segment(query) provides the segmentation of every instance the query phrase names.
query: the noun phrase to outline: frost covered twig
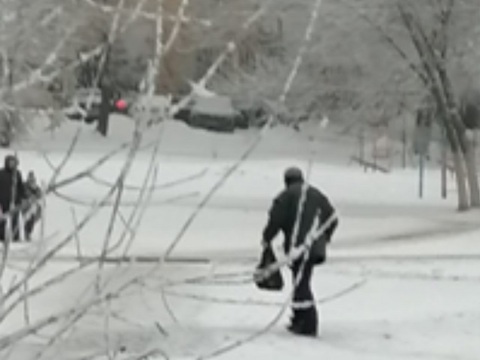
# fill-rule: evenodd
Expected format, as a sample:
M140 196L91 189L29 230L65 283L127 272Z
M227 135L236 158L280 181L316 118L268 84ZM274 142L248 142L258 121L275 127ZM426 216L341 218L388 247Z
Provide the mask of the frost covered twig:
M174 27L165 45L165 52L169 52L174 43L178 36L183 23L185 23L185 12L188 6L189 6L190 0L182 0L181 4L179 6L174 25Z
M111 214L104 240L101 252L99 264L99 271L97 275L97 285L99 290L101 276L101 272L104 264L103 260L107 254L110 246L111 239L113 235L113 231L120 205L123 194L123 185L124 181L132 166L138 149L141 143L142 138L140 132L135 132L133 137L132 142L131 148L126 161L114 187L113 188L116 192L116 196L113 208Z
M197 197L201 194L198 192L193 191L191 192L185 193L161 199L156 201L150 200L149 204L153 206L158 206L168 204L174 204L181 201ZM95 201L88 201L73 197L60 192L56 190L51 192L58 198L72 205L76 205L84 207L92 207L95 203ZM138 200L134 200L130 201L122 200L121 205L123 207L134 207L138 204ZM102 207L111 207L115 202L108 200L102 204ZM148 190L153 194L155 189L151 184Z
M57 59L58 55L60 51L67 43L72 36L78 28L79 24L76 24L70 27L66 32L64 36L57 44L54 48L46 58L44 64L34 70L27 78L27 79L19 83L15 84L10 88L0 88L0 99L4 96L7 91L11 91L13 93L26 89L37 83L42 82L46 80L44 73L45 69L54 64Z
M184 13L180 19L177 15L170 14L166 13L168 14L164 14L163 18L168 21L175 22L181 21L183 23L195 23L207 27L211 27L211 21L206 19L199 19L194 17L190 17L185 14ZM124 9L123 12L128 13L135 12L138 17L146 19L152 21L156 21L157 16L156 13L149 12L142 10L144 4L147 0L140 0L143 6L137 6L133 11L129 9ZM115 8L111 6L103 4L100 4L93 0L83 0L89 5L106 13L111 13L115 11Z
M294 278L293 287L287 298L275 316L262 328L246 337L216 349L208 354L203 356L197 357L197 360L203 360L215 358L242 346L266 334L276 325L292 302L294 297L294 292L301 282L306 264L310 255L309 248L314 238L308 236L300 251L293 256L294 260L291 261L300 261L299 269L297 274ZM306 196L306 187L304 187L300 201L299 208L294 227L298 229L303 210L303 202ZM328 227L328 225L323 224L317 232L321 235Z
M211 189L203 200L195 210L180 231L178 236L166 252L165 257L169 256L188 229L200 211L206 206L210 199L216 192L241 165L249 156L254 150L260 142L265 132L275 120L272 115L263 128L256 140L244 153L240 158ZM284 86L283 90L279 98L279 103L284 103L300 67L309 42L312 36L315 23L318 17L320 6L323 0L316 0L313 9L312 14L305 33L304 39L291 71ZM198 360L210 359L219 356L236 348L268 332L279 320L290 303L293 298L293 291L276 315L265 327L245 338L217 349L207 355L198 357ZM302 259L299 272L294 282L294 288L298 285L301 279L304 267L309 253L307 244L299 256ZM296 217L293 238L296 238L301 216L301 209L303 209L303 200L306 192L304 189L300 201L299 210ZM327 224L322 224L323 230L320 231L325 231Z
M250 152L242 157L239 162L229 169L221 179L213 186L188 219L180 230L176 237L167 249L164 255L164 258L168 258L191 225L197 216L208 203L217 190L222 187L225 182L246 158ZM199 82L200 86L204 86L213 76L218 70L230 53L234 51L236 47L234 42L232 41L227 44L224 50L219 56ZM272 1L268 1L251 16L247 20L242 26L242 33L245 33L255 21L265 14ZM172 106L170 113L172 117L193 98L194 93L191 93L190 95L183 99L176 105Z
M81 271L93 266L98 263L98 258L89 259L87 258L82 260L79 265L71 269L58 273L41 283L32 288L29 288L28 291L23 291L19 293L13 288L17 283L15 280L6 293L16 294L17 296L10 304L4 308L0 316L0 323L6 319L25 299L32 298L57 285L65 281L74 275L78 274Z
M70 62L70 63L64 66L58 66L46 73L45 71L48 65L53 65L52 61L55 61L58 57L60 51L75 32L77 29L79 24L69 27L64 36L58 43L53 50L47 57L44 65L37 68L25 79L21 80L6 87L0 87L0 100L5 95L7 91L13 94L31 87L40 83L50 83L67 71L72 70L98 56L102 56L106 49L106 44L98 44L91 49L80 54L78 59ZM141 11L135 11L139 8L137 6L126 23L120 30L117 35L122 34L127 31L130 25L141 15ZM123 12L118 7L112 7L112 12L117 11L119 15ZM4 67L8 66L8 62L3 62ZM58 13L58 8L51 11ZM116 30L118 30L118 23L116 26Z
M204 176L208 171L208 169L204 169L200 171L191 175L186 176L182 178L176 179L172 181L156 185L151 185L148 189L155 190L162 190L167 189L188 183L193 181L198 180ZM88 178L92 179L96 183L104 186L109 187L113 186L114 184L95 175L95 174L91 173ZM124 184L124 189L132 191L142 191L142 187L128 184Z
M271 116L262 128L259 134L254 141L244 152L240 157L213 186L195 209L182 227L175 240L165 253L165 257L169 256L188 230L198 215L209 202L212 197L238 169L250 156L260 143L263 138L265 133L275 121L275 117ZM304 37L304 40L300 48L299 53L290 72L279 99L280 102L284 102L290 90L294 80L303 61L306 49L311 39L316 21L318 17L320 6L323 0L316 0ZM262 6L245 24L244 29L247 29L267 8ZM207 81L211 77L218 67L219 59L208 71L202 81ZM228 49L232 49L233 45L229 44L226 51L222 55L228 53ZM219 60L223 57L220 55Z
M143 179L143 184L136 186L127 184L126 180L134 158L139 148L137 140L144 129L142 124L137 124L135 138L121 150L129 149L126 161L119 176L111 181L101 179L95 172L114 155L108 157L65 179L59 179L65 164L71 160L70 150L60 165L55 167L54 175L47 189L47 194L56 194L61 197L60 190L83 179L89 179L108 188L109 192L100 203L87 203L84 199L78 200L90 208L87 215L91 219L95 216L99 208L106 206L112 206L105 236L98 241L102 244L101 255L94 257L81 257L79 233L85 223L85 219L78 220L72 210L74 232L69 234L70 238L62 241L63 247L56 246L46 254L24 275L28 277L40 270L39 264L51 261L65 245L75 243L79 265L67 273L57 274L46 282L24 291L23 300L31 297L89 267L104 267L112 251L122 248L123 258L127 258L145 212L155 191L162 188L168 188L197 179L203 175L194 175L165 184L155 185L158 171L158 147L154 148L148 170ZM151 71L148 75L148 97L156 93L156 85L162 57L173 45L182 25L189 19L185 15L185 8L189 5L189 0L183 0L175 17L165 14L160 5L157 13L151 15L151 19L157 23L155 58L151 61ZM187 231L191 223L199 212L207 205L213 195L248 157L252 148L212 190L202 202L182 231ZM236 48L234 41L228 43L225 50L201 80L199 85L204 86L218 71L223 62ZM87 312L67 313L61 320L53 321L56 325L61 321L66 321L49 344L53 346L72 325ZM288 78L283 92L279 100L284 102L293 83L304 53L301 51ZM137 197L128 204L135 206L127 218L120 211L121 206L125 206L124 195L126 190L134 190L138 192ZM162 42L164 19L174 19L175 25L166 43ZM270 2L266 5L259 10L245 23L242 31L246 31L250 25L264 15ZM160 265L166 259L183 235L181 231L179 236L174 239L166 253L160 257ZM102 292L106 287L107 281L116 279L114 273L108 280L106 273L96 293L97 297L103 296ZM146 13L141 10L145 1L140 0L132 12L129 20ZM120 235L114 238L114 228L119 220L123 223L124 228ZM115 15L124 14L128 10L120 6L109 8ZM105 48L101 45L89 53L92 57L100 54ZM120 34L126 27L117 24L115 33ZM42 82L51 79L56 70L44 76ZM14 289L17 284L13 287L15 294L14 301L18 300L19 289ZM136 355L135 359L149 356L150 354ZM97 6L105 7L91 0L85 0ZM72 143L71 148L72 153L76 145ZM158 140L162 137L160 129ZM85 60L84 56L77 64ZM69 201L78 201L70 197ZM190 196L181 193L179 196ZM107 302L114 298L106 298ZM14 342L19 337L13 337ZM253 281L250 275L249 282ZM75 66L73 62L70 67ZM98 276L102 275L100 270Z
M203 77L198 82L198 86L203 89L211 79L218 71L227 58L236 50L236 39L233 39L227 43L224 49L208 69ZM264 16L272 4L274 0L268 0L243 23L239 34L237 34L237 40L243 37L255 22L256 22L263 16ZM169 118L174 118L176 114L190 102L196 94L193 90L191 93L176 104L170 108Z
M106 154L99 159L94 163L85 168L84 170L80 171L73 175L66 178L67 179L60 180L52 184L47 188L47 192L59 189L65 187L74 183L81 179L86 178L93 172L99 168L124 150L127 149L130 144L126 142L117 147Z
M50 259L54 256L74 239L76 235L76 233L86 226L102 207L103 202L112 197L115 191L115 188L113 188L89 211L79 223L77 227L61 241L44 254L25 274L23 278L17 283L4 295L4 299L8 299L10 297L23 287L25 283L31 279L37 272L47 264Z
M151 156L149 166L140 191L135 207L130 216L127 222L133 229L130 233L124 232L121 236L119 241L123 241L127 234L129 237L123 253L124 257L128 253L135 237L142 220L147 208L147 205L150 204L154 190L153 186L149 186L149 181L156 182L157 176L157 164L160 146L160 140L163 133L163 128L159 128L158 137Z
M37 321L29 326L16 331L8 335L0 337L0 350L5 348L12 344L16 343L20 340L48 326L58 322L64 319L73 319L75 323L81 316L78 315L84 314L91 308L100 304L105 301L117 298L127 289L139 282L139 278L134 278L126 283L118 289L115 290L94 298L74 308L65 310Z
M147 77L147 87L146 94L147 98L151 98L155 94L156 90L156 83L160 68L159 69L164 52L163 41L163 5L163 0L157 0L157 7L155 21L155 32L154 57L151 63L151 67Z
M93 103L94 97L94 89L101 87L101 80L104 75L111 46L112 46L116 39L120 25L120 19L121 11L124 7L125 3L125 0L118 0L117 6L116 6L111 26L108 34L106 43L103 46L103 50L101 53L100 58L98 62L97 71L92 85L92 89L89 94L87 98L85 109L86 110L83 114L82 121L84 121L88 111L91 109Z
M50 180L49 185L47 185L47 189L53 186L62 171L67 164L73 154L74 151L78 143L78 142L80 135L80 131L78 130L75 134L75 135L71 142L69 147L66 152L64 157L58 166L54 167L54 170Z
M218 300L218 302L223 303L241 305L245 306L249 304L265 306L274 306L276 307L281 306L281 310L277 314L265 327L247 337L235 341L225 346L215 350L203 356L197 357L196 360L202 360L211 359L217 357L242 346L267 333L279 320L289 303L289 301L282 303L256 302L251 301L247 302L237 301L233 300L226 302L222 300ZM367 281L363 279L360 281L356 282L342 290L321 299L316 302L319 304L327 303L347 295L363 286ZM218 299L206 298L207 301L214 301Z
M77 258L80 259L82 258L82 253L79 236L77 232L74 237L77 254ZM71 212L72 214L72 220L75 227L78 227L78 222L75 210L72 206Z
M201 295L192 293L179 292L167 289L165 293L170 296L215 304L223 304L235 306L247 306L270 307L278 307L283 305L283 302L266 301L251 299L240 299L217 297L205 295ZM358 289L366 283L366 279L362 279L343 289L330 295L317 299L315 304L323 304L328 303L341 297Z
M112 248L112 240L114 225L121 216L119 209L122 203L122 197L126 178L135 157L139 150L142 137L143 124L137 122L137 127L132 141L119 147L92 164L70 176L60 179L60 175L72 159L78 141L79 133L71 143L70 147L58 166L52 166L53 175L45 189L44 196L57 193L61 189L74 184L83 179L92 177L95 171L120 152L128 148L129 152L123 168L117 179L108 190L107 194L99 201L92 204L84 218L79 220L74 215L73 230L68 235L39 258L34 261L21 278L16 280L5 296L4 300L8 301L7 310L1 314L0 323L22 303L58 284L90 266L96 265L102 268L106 257ZM73 269L57 274L41 284L36 284L28 289L24 289L27 283L35 276L63 249L68 245L74 242L79 250L79 233L97 214L99 210L113 199L113 207L106 234L103 240L101 257L91 260L83 261ZM38 356L43 357L48 348L54 346L73 325L84 316L91 306L80 308L67 310L38 321L16 332L0 338L0 349L16 343L25 337L53 324L65 321ZM129 242L125 248L125 253L127 253L148 204L148 199L152 196L154 187L150 186L151 178L155 182L157 175L157 159L159 139L157 139L151 162L149 173L145 178L144 186L140 187L139 196L130 219L121 219L126 225L119 242L113 246L121 244L124 237L129 237ZM149 79L150 87L147 95L153 95L156 89L155 84L155 73L158 69L164 50L161 38L163 34L163 22L160 6L160 14L157 18L157 45L153 62L155 68ZM28 87L38 82L47 82L64 70L53 70L50 74L44 75L42 69L36 69L33 76L26 80L13 85L13 90L17 91ZM102 54L105 45L101 45L89 52L87 58ZM111 42L119 27L119 21L113 21L109 38ZM102 296L103 286L96 291L96 298L108 301L110 297ZM179 30L173 32L168 44L172 44ZM86 60L85 56L76 63L70 63L69 68ZM47 59L48 65L55 60L53 56ZM100 270L98 276L102 275Z

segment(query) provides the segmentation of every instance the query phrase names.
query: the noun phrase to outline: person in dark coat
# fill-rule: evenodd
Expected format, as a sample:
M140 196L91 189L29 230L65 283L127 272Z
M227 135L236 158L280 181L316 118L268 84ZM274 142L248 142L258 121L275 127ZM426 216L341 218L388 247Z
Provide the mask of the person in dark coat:
M24 215L25 221L25 230L26 240L30 241L35 225L41 217L42 212L41 205L39 202L42 196L42 191L38 185L34 172L30 171L27 177L25 185L25 194L28 206L25 207Z
M0 211L1 215L0 226L0 241L4 241L6 238L6 220L3 215L10 213L11 217L12 241L18 241L20 236L19 225L20 206L25 199L25 190L23 180L20 172L18 168L19 163L17 158L12 155L5 156L4 168L0 170Z
M329 221L328 225L318 241L329 243L338 225L334 209L327 197L315 187L306 184L301 170L293 167L285 170L284 179L286 188L276 197L270 210L268 222L263 232L263 245L268 247L280 231L284 234L284 253L289 254L293 247L297 247L305 243L308 234L316 224L317 228ZM316 336L318 331L318 316L310 283L314 267L318 261L310 256L305 257L301 256L291 264L294 282L294 292L292 308L293 314L288 330L295 334ZM296 237L293 239L296 224L299 202L302 202L301 214ZM300 281L295 286L296 280Z

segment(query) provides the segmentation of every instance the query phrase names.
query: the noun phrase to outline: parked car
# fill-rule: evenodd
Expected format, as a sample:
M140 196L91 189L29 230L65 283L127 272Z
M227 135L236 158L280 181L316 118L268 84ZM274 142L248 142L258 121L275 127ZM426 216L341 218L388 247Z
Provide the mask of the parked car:
M190 115L187 122L190 126L214 131L225 132L233 132L237 126L238 121L240 114L233 106L231 99L225 96L213 96L209 97L196 97L193 102L190 109Z

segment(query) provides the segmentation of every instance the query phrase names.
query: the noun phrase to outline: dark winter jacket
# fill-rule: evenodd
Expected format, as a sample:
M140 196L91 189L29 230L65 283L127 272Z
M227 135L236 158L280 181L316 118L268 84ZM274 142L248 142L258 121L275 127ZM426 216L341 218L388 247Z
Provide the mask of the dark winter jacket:
M0 169L0 205L2 212L8 212L13 201L14 206L20 205L25 198L25 189L23 180L21 174L18 170L13 170L5 168Z
M308 186L298 233L297 239L293 240L292 239L298 206L302 192L302 183L298 182L289 186L275 198L269 214L269 220L263 232L263 239L266 243L270 243L281 230L284 235L284 248L286 253L289 252L293 241L296 246L303 244L307 235L314 223L316 215L320 217L319 226L329 219L334 212L334 209L325 195L313 186ZM325 240L329 242L338 225L338 220L336 220L325 230Z

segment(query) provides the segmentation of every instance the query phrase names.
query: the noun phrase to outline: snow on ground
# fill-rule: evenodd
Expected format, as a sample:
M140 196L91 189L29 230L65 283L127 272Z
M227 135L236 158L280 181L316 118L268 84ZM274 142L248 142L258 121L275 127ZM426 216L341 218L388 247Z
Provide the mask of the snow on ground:
M260 331L278 314L288 294L258 292L249 279L259 253L260 235L272 197L282 188L282 170L293 163L306 169L312 164L310 181L325 191L340 211L341 225L330 250L330 263L317 270L314 287L322 309L322 336L318 339L300 339L289 335L282 329L288 318L288 311L271 331L219 357L223 359L264 358L339 359L478 359L480 352L480 292L475 289L480 279L480 250L478 213L456 215L454 193L446 201L440 199L439 173L434 169L428 170L426 196L421 201L417 197L417 174L415 169L397 170L390 174L366 173L356 165L348 165L348 158L356 151L354 142L333 137L329 132L315 135L315 143L305 141L305 134L274 128L252 157L219 190L174 249L172 257L191 261L164 264L152 270L152 264L132 263L125 267L107 266L105 275L112 279L112 288L138 275L144 280L142 286L134 286L110 304L121 316L110 317L108 340L113 348L122 349L124 355L160 348L173 359L195 359ZM255 134L247 131L232 135L217 135L187 128L179 123L168 123L162 135L157 186L129 254L136 256L157 257L163 254L201 200L254 138ZM111 160L95 173L95 179L86 179L59 191L62 197L49 196L47 206L46 243L14 249L7 275L12 276L26 266L24 259L39 251L43 252L64 238L72 227L74 212L78 222L87 212L88 206L109 191L106 184L114 182L124 162L125 152ZM105 307L83 319L61 343L44 354L47 359L93 358L93 353L104 350L105 336ZM37 136L18 146L22 170L35 169L42 180L48 180L52 172L45 162L45 155L54 163L59 164L77 126L70 124L53 134ZM69 280L39 296L29 304L31 319L49 315L89 298L96 270L87 268ZM117 117L111 139L103 140L85 126L75 153L60 178L64 178L86 167L130 136L131 126L128 119ZM99 255L111 210L108 206L101 210L92 222L79 233L82 256ZM135 161L121 209L126 219L132 211L151 156L150 148L141 151ZM79 248L73 243L61 251L60 255L33 280L30 286L74 266ZM11 359L29 359L43 347L41 337L32 337L12 354ZM23 314L19 312L0 327L0 333L10 332L22 324ZM161 186L193 175L195 179L172 186ZM114 232L117 239L123 228L119 223ZM144 143L155 139L157 134L152 131ZM115 254L124 254L124 242ZM352 290L337 298L338 294L353 286ZM160 290L167 280L171 284L164 291Z

